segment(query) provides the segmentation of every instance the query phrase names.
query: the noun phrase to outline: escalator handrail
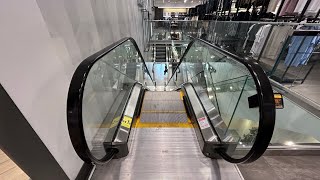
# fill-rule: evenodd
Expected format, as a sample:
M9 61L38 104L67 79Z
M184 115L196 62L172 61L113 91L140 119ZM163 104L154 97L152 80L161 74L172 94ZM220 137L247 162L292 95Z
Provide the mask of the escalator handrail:
M101 50L82 61L75 71L72 78L69 88L67 102L67 122L69 134L72 144L75 150L78 155L84 162L89 163L93 162L95 158L91 153L87 144L84 132L82 114L82 104L83 96L85 85L86 80L91 69L94 64L107 54L127 41L132 42L136 49L145 67L145 69L153 82L154 82L149 72L142 55L134 39L130 37L126 37ZM108 161L114 154L113 149L109 154L107 153L105 157L100 160L95 161Z
M257 93L259 104L259 125L258 130L255 141L252 146L248 153L242 158L238 159L231 157L222 149L219 152L222 157L226 160L232 163L249 163L254 161L261 157L267 148L269 144L272 137L275 123L275 105L273 92L272 87L268 78L264 71L258 63L251 60L246 60L221 48L206 41L201 39L190 36L193 40L189 44L187 49L180 60L179 64L174 71L170 80L174 75L188 52L195 41L199 41L220 52L230 57L240 63L244 65L249 71L252 76L256 86Z
M171 77L169 79L167 85L168 85L171 80L174 76L176 72L180 66L183 60L190 49L195 41L196 40L192 40L188 45L186 50L180 59L179 63L178 64L174 70Z

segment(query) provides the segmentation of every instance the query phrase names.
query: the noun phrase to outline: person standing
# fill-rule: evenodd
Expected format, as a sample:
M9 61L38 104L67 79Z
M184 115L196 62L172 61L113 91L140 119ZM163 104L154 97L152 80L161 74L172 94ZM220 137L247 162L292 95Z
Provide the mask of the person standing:
M167 64L165 64L164 76L165 74L166 76L166 74L168 71Z

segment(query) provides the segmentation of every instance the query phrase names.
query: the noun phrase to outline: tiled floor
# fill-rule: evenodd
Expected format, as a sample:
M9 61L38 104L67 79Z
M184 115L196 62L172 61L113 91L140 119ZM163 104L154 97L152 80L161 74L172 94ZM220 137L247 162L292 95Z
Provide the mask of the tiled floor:
M29 180L30 178L14 163L4 152L0 150L0 180Z
M249 180L301 180L320 180L320 156L265 156L250 164L238 165L244 179Z

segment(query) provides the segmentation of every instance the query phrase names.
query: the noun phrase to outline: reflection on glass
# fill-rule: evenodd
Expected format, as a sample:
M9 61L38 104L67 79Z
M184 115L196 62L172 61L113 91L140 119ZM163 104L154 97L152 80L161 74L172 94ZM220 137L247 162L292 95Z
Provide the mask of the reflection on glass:
M219 114L222 119L222 123L217 124L212 120L212 124L217 127L217 132L221 140L229 145L226 153L230 156L236 158L242 158L247 154L242 147L248 147L254 144L257 133L257 129L259 126L259 107L249 108L249 103L248 98L257 94L255 83L251 75L246 66L241 63L222 53L202 42L196 41L191 47L182 63L182 68L184 68L188 78L188 81L192 82L199 97L205 92L210 100L215 106ZM242 151L241 156L237 151L241 149Z
M284 109L276 109L276 120L275 129L271 140L271 144L276 145L280 145L282 144L291 146L296 144L305 143L312 144L316 144L320 143L320 134L318 128L320 125L320 118L308 111L303 108L286 97L284 95L283 99L284 103Z
M85 138L92 155L97 159L103 159L107 154L104 148L104 142L111 142L125 105L125 103L129 96L131 89L137 81L142 82L144 79L145 69L138 52L131 41L127 41L122 44L113 50L99 58L91 68L89 72L85 83L82 104L82 118Z

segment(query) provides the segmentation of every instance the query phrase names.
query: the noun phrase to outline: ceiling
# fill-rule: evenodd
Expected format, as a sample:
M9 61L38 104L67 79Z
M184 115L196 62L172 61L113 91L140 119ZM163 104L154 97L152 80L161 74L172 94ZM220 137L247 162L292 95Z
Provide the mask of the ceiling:
M154 0L154 6L161 8L189 8L194 7L202 3L204 1L202 0Z

